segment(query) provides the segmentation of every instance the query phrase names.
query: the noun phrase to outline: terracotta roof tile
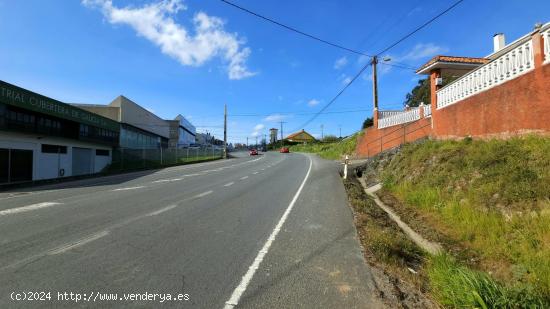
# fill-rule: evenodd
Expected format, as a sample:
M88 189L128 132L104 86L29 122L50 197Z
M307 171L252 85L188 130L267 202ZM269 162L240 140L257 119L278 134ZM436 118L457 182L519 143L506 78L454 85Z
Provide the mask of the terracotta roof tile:
M426 63L419 68L416 72L422 71L422 70L431 65L437 62L442 62L461 63L482 64L484 64L490 61L489 59L485 58L468 57L464 57L448 56L439 55L434 57Z

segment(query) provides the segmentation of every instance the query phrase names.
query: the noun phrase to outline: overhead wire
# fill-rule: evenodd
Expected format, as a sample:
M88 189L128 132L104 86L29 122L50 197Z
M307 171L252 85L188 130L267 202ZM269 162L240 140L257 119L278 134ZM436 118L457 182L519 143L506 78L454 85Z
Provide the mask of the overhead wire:
M291 31L328 45L360 55L366 56L372 58L377 57L393 48L433 22L450 11L465 0L459 0L455 2L449 7L408 33L373 56L360 51L349 48L343 46L304 32L293 27L284 24L273 19L252 11L229 1L225 0L219 0L229 5L269 22ZM303 128L310 124L314 120L339 98L372 63L372 60L362 67L359 71L333 98L307 121L300 127ZM396 64L392 64L391 66L404 68L405 69L411 69L413 68L403 64L399 65L399 63L394 61ZM391 65L389 64L381 62L386 65Z

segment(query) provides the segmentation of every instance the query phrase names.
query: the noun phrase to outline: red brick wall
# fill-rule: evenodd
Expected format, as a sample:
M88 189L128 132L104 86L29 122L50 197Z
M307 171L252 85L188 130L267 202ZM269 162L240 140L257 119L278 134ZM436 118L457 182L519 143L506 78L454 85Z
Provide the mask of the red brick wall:
M550 133L550 65L545 65L512 80L454 104L438 110L433 110L434 126L433 134L435 138L445 139L452 138L461 138L467 136L482 138L491 137L504 137L532 132Z
M356 153L357 157L370 157L382 151L396 147L406 142L411 142L430 135L432 130L431 125L431 118L423 118L413 122L381 129L378 129L376 126L370 127L364 130L364 134L358 138Z

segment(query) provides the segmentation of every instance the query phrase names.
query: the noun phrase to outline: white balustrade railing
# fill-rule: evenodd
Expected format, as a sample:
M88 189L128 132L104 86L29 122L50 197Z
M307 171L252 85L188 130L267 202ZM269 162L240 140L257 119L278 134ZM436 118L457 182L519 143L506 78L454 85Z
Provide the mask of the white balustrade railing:
M544 64L550 63L550 23L545 25L548 28L545 30L541 32L543 38L544 50L545 57Z
M424 110L424 117L430 117L432 113L431 106L432 105L425 105L423 106Z
M496 86L519 76L533 69L534 67L534 61L532 41L529 36L527 40L508 52L490 62L479 67L437 91L437 108L443 108L469 97Z
M403 111L401 110L387 110L385 111L379 111L378 114L379 119L387 118L395 115L403 113Z
M378 127L379 129L397 125L413 121L420 119L420 115L419 108L413 108L407 111L401 111L398 113L388 117L380 119L378 119Z

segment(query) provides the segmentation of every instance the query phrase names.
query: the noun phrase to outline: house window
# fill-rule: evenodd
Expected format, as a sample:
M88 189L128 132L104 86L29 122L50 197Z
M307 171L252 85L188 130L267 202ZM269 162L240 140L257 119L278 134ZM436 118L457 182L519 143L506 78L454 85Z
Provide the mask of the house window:
M97 149L96 150L96 156L109 156L109 150Z
M46 144L42 144L41 148L42 152L43 153L67 154L67 146L55 145Z

